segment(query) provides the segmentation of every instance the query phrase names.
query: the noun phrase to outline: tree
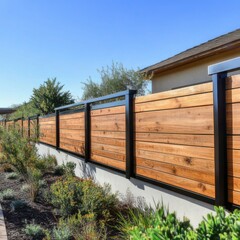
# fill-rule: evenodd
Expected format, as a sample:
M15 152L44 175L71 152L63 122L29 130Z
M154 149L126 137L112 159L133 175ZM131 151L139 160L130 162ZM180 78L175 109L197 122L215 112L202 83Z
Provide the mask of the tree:
M74 103L74 101L70 92L68 91L62 91L64 85L60 85L60 83L56 81L56 78L52 78L54 79L49 79L42 84L41 84L39 88L35 89L34 87L33 92L33 93L31 97L31 100L33 104L36 109L39 109L40 113L44 115L47 114L54 112L54 109L57 107L69 104Z
M135 89L138 91L138 95L143 95L146 93L148 81L144 80L144 75L138 71L131 69L126 69L122 64L118 63L112 63L112 65L105 68L104 67L100 70L98 70L99 74L100 74L101 82L97 83L92 80L91 77L84 83L82 99L84 100L88 99L102 96L110 94L128 89Z
M32 102L32 101L28 102L24 102L23 104L19 105L15 105L14 108L16 108L16 111L9 116L12 119L20 118L22 117L26 118L27 117L36 115L40 113L40 111L36 108L35 107Z

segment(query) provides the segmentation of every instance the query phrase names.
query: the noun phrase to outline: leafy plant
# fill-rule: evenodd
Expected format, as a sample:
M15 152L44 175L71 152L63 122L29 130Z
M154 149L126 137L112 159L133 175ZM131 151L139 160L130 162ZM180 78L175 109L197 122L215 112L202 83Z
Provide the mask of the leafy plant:
M27 202L26 202L23 200L14 200L16 201L12 201L10 205L12 211L18 211L22 210L28 206Z
M127 239L131 239L136 240L141 239L145 240L166 239L181 240L190 239L194 239L193 230L188 220L180 221L176 218L175 213L170 213L163 207L157 206L157 209L155 211L150 208L146 211L143 211L138 209L130 210L128 217L120 216L121 221L121 225L120 230Z
M8 173L6 176L7 179L14 180L18 178L20 176L15 172L10 172L12 173Z
M64 176L62 175L69 176L75 176L75 172L76 164L72 162L67 162L65 165L65 163L61 165L56 166L54 172L55 175L60 176Z
M236 210L228 215L226 215L224 208L220 207L215 207L215 211L216 213L215 215L211 214L208 214L206 218L199 224L199 226L196 231L197 233L197 239L211 239L215 240L220 239L231 239L235 240L240 239L240 211Z
M0 200L10 200L14 199L15 195L14 191L11 189L6 189L1 192L0 193Z
M71 234L69 227L65 225L65 226L58 227L53 229L53 236L55 240L70 240L72 235Z
M31 239L42 239L45 235L45 230L39 225L33 223L31 224L27 224L25 227L24 231L26 234L27 235L31 237L33 238Z

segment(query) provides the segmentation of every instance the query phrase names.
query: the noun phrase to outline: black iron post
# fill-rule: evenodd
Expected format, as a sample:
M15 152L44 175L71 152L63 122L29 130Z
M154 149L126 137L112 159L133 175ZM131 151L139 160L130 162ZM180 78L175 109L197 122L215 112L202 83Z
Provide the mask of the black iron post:
M30 117L28 117L28 138L30 138Z
M227 170L227 158L226 125L226 104L225 83L227 75L224 71L223 73L217 73L212 75L213 85L214 110L214 133L215 169L215 204L218 206L226 206L228 199Z
M56 110L56 116L55 114L56 124L55 128L56 126L56 149L59 149L60 138L59 123L59 110Z
M85 162L89 162L91 158L91 122L90 107L90 103L85 103Z
M133 177L135 173L134 154L135 149L134 145L134 112L133 105L134 93L135 95L137 91L135 90L128 90L128 91L125 96L126 105L125 106L125 110L126 116L125 114L126 128L126 178L130 179L130 177Z
M38 141L39 139L39 133L40 131L39 127L40 129L39 122L39 115L38 113L36 120L37 121L36 126L36 137Z

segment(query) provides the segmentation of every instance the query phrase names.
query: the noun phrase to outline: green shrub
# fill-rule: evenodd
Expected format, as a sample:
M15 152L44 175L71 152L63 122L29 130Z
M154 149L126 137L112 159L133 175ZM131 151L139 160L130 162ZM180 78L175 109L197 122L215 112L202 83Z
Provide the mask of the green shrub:
M51 187L51 201L54 206L59 209L61 215L65 217L68 215L74 214L75 213L81 208L83 192L82 191L82 182L73 177L68 177L59 180L54 183Z
M55 168L57 165L57 161L55 156L48 154L46 155L39 156L38 161L36 161L35 168L36 168L44 173L51 172L53 172Z
M225 210L221 207L215 207L216 214L215 215L211 214L208 214L206 218L199 224L199 226L196 231L198 236L197 239L229 239L236 240L240 239L240 210L236 210L228 215L227 216Z
M45 230L39 225L33 223L31 224L27 224L24 230L24 232L25 232L27 236L32 237L32 239L43 239L45 235Z
M5 189L7 190L2 190L4 191L0 192L0 200L10 200L14 199L15 195L14 191L11 189Z
M80 212L76 214L68 217L69 218L64 219L60 219L59 224L58 224L60 228L66 228L66 227L70 230L71 234L74 239L82 240L89 239L102 240L107 239L105 226L100 226L97 222L93 213L82 216Z
M59 165L55 167L54 172L55 175L60 176L66 175L67 176L75 176L75 172L76 164L72 162L68 162L65 164Z
M18 211L22 210L26 207L28 206L27 202L26 202L23 200L14 200L16 201L12 201L10 205L12 211Z
M30 191L31 186L29 184L26 184L22 185L22 186L20 190L22 192L29 193Z
M10 172L12 173L8 173L6 176L6 179L14 180L18 178L20 176L15 172Z
M129 217L120 216L121 222L120 232L122 232L124 237L128 239L138 240L139 239L145 240L166 239L174 239L179 240L190 239L194 239L195 236L193 232L189 221L187 220L183 221L179 221L176 217L175 213L170 213L162 207L157 206L157 208L155 211L150 208L146 211L143 211L138 209L134 210L130 210Z
M72 236L69 228L67 227L69 226L63 226L59 227L53 229L53 234L54 240L70 240Z

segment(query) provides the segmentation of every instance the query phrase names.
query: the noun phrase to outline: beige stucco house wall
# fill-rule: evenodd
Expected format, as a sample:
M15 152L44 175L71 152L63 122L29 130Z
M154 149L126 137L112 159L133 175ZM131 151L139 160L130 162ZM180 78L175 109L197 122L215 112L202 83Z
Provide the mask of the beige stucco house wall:
M176 88L187 86L204 82L211 81L211 77L208 74L208 66L216 63L231 59L236 57L240 57L240 48L238 51L234 50L227 53L219 54L215 56L209 57L206 59L191 63L168 71L157 74L152 77L152 92L154 93L169 90Z
M152 65L145 68L140 71L145 74L146 78L152 80L152 92L154 93L169 90L201 83L211 81L211 79L208 75L208 66L220 62L232 59L240 56L240 28L234 31L218 37L196 46L158 63Z

